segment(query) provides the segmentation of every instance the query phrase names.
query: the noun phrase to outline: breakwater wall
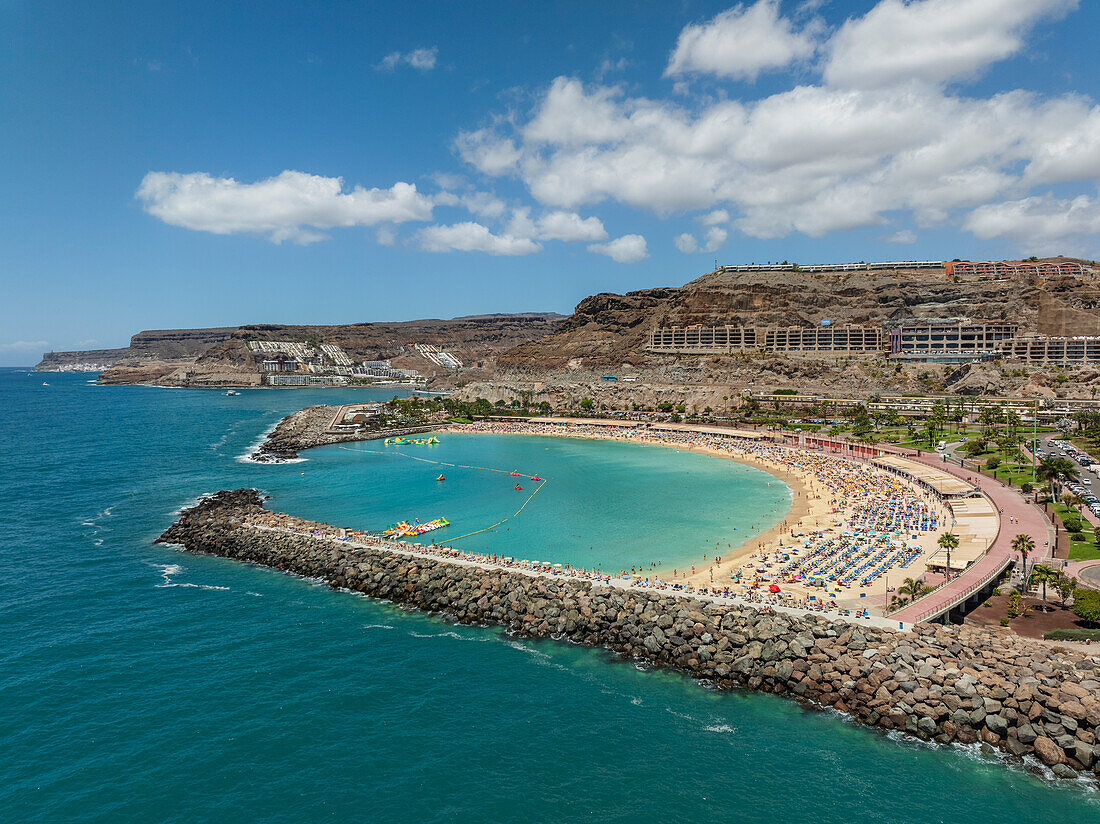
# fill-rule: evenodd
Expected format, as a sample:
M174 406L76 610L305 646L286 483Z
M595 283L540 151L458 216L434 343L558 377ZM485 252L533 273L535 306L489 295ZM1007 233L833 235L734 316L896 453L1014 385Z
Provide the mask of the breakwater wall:
M521 572L500 567L457 562L377 548L352 547L337 538L295 533L315 530L333 535L336 528L266 511L256 490L223 491L185 511L157 542L182 545L188 551L213 554L323 580L330 585L446 616L465 624L495 624L524 636L558 638L609 648L630 659L680 671L722 689L746 688L789 696L807 704L839 710L868 725L942 743L982 744L1048 766L1060 778L1099 773L1100 662L1094 657L988 631L962 627L921 625L903 632L727 605L703 598L613 587L590 581Z

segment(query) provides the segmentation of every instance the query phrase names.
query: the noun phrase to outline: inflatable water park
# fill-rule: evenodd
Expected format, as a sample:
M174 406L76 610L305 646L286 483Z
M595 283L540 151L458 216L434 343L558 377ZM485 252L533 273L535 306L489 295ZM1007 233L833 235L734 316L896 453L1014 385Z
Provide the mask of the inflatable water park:
M399 437L385 438L384 445L415 445L419 446L440 444L439 439L433 436L427 439L410 439Z
M444 518L440 517L431 521L421 523L419 520L412 524L405 521L400 522L383 531L382 535L389 538L406 536L413 537L425 534L450 525L450 522Z

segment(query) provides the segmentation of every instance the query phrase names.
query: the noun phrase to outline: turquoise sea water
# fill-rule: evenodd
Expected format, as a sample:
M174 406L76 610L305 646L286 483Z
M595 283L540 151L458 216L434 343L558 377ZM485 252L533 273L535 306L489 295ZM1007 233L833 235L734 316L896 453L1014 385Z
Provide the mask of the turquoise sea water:
M535 436L471 434L442 434L437 446L387 445L379 441L324 447L306 452L307 462L257 470L273 507L357 529L381 529L400 520L446 518L452 525L421 538L458 548L615 571L661 562L661 571L699 562L718 547L724 552L781 519L790 507L790 490L773 476L737 463L658 446ZM480 532L507 518L506 522L488 532Z
M1054 785L965 751L902 744L782 699L754 694L716 694L675 675L642 671L598 649L512 639L495 629L459 627L273 572L149 545L181 505L198 493L247 484L264 487L278 506L336 522L444 515L477 523L511 507L511 489L478 488L479 503L459 509L463 490L490 481L447 471L446 493L428 484L413 512L391 494L393 484L421 485L420 472L403 473L396 457L318 449L301 464L259 467L236 460L279 417L303 405L370 396L363 391L254 391L232 398L216 392L92 386L79 375L30 375L0 371L0 515L6 528L0 551L0 815L4 821L417 821L620 821L847 822L1098 821L1097 797L1076 786ZM638 507L619 503L655 478L712 477L743 486L732 504L750 506L752 478L730 463L668 450L530 439L483 440L451 438L431 457L500 450L493 458L551 479L503 539L580 564L628 542L672 561L755 522L783 500L772 498L742 520L718 517L682 534L692 545L680 550L676 534L628 533L620 518ZM597 514L578 518L573 545L556 517L586 506ZM705 482L706 501L722 511L731 501ZM602 513L624 532L611 542L600 528ZM584 493L573 488L588 477L604 485Z

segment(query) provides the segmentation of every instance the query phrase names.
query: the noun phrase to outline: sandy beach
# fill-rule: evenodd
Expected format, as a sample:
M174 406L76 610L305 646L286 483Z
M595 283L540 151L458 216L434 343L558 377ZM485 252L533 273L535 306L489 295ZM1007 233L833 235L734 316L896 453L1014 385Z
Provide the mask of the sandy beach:
M911 483L869 465L859 464L859 472L864 478L875 477L885 484L900 483L912 498L935 513L940 521L936 530L918 532L906 537L904 546L911 557L905 568L889 571L868 581L831 584L824 588L781 576L781 563L805 550L805 541L840 539L858 509L859 501L843 499L843 494L810 471L802 471L762 456L706 445L651 432L640 438L634 430L625 428L606 432L550 424L555 430L539 430L538 425L480 424L476 428L458 427L448 430L457 433L488 431L500 434L522 434L602 440L614 440L697 452L763 470L791 489L791 506L779 522L756 533L738 546L712 552L701 551L695 565L663 572L660 578L697 588L717 588L777 603L804 604L815 599L832 601L845 608L881 608L906 577L919 577L925 570L925 562L937 549L937 537L951 525L950 514L940 502ZM776 598L769 585L781 584L781 596Z

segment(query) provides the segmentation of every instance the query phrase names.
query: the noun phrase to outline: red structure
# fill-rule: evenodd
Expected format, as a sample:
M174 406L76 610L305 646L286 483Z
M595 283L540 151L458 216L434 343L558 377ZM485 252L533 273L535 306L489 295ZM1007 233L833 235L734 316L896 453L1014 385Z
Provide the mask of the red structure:
M944 262L947 277L955 276L982 279L1005 279L1022 276L1042 276L1065 275L1078 276L1082 274L1082 265L1073 262L1007 261L968 262Z

